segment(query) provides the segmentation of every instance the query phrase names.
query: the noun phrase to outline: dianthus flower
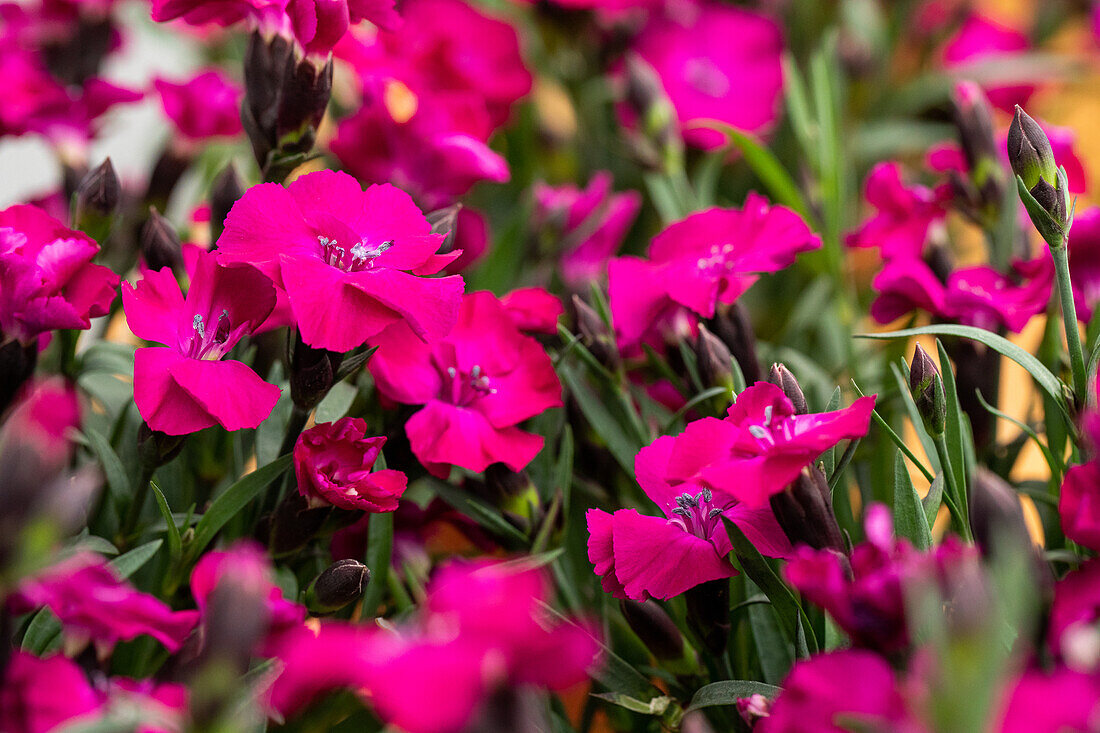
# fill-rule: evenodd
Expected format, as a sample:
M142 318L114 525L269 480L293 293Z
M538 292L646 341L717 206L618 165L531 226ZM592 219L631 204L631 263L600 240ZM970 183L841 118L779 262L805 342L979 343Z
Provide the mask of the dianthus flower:
M269 416L282 390L265 382L243 362L221 359L246 335L251 334L268 317L275 305L275 291L270 281L255 268L240 264L220 266L214 253L200 254L186 299L169 267L148 274L134 286L123 285L123 302L129 328L140 338L166 345L137 349L134 365L134 400L139 412L151 429L179 436L219 424L231 431L255 427Z
M894 162L882 162L874 167L866 180L864 197L877 212L846 238L849 247L879 247L884 260L889 260L900 257L920 258L931 229L946 219L946 198L950 191L945 188L933 190L921 185L908 186L902 181L900 166Z
M216 70L208 70L194 76L181 84L158 78L153 82L160 95L164 112L184 136L192 140L201 140L216 136L233 136L243 131L240 119L241 88Z
M444 235L431 233L431 225L407 194L389 185L370 186L365 192L354 178L342 172L318 171L298 178L285 188L275 183L254 186L231 208L218 244L218 257L222 263L248 263L260 269L286 293L304 343L314 347L342 353L357 347L386 328L399 322L406 324L418 339L437 339L447 334L454 324L464 286L461 276L434 278L420 277L438 272L458 254L436 255Z
M367 364L383 396L399 403L425 406L405 423L413 454L432 472L444 476L454 464L478 472L498 461L517 471L526 466L543 447L543 437L520 430L517 423L562 404L560 384L548 355L534 338L521 334L500 301L489 292L477 292L464 296L455 326L446 337L427 343L419 340L407 323L396 323L369 341L379 349Z
M300 494L307 499L312 507L333 505L345 509L372 512L385 512L394 511L407 484L407 478L402 472L390 469L371 470L386 441L386 437L367 437L367 422L359 418L345 417L334 422L319 424L301 434L294 449L295 473Z

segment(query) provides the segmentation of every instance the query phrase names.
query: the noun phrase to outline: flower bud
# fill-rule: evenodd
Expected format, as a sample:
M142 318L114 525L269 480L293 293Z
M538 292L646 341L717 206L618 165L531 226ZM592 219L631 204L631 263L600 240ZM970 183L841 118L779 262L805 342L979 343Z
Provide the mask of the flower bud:
M1038 123L1017 105L1015 109L1015 114L1008 133L1007 144L1009 159L1014 173L1022 179L1026 187L1031 190L1043 179L1049 184L1057 181L1057 166L1049 139Z
M700 323L698 336L695 345L695 353L699 377L704 387L712 387L719 386L733 390L732 356L727 346L704 326Z
M682 634L674 622L659 604L651 600L639 602L623 598L619 604L624 617L631 629L646 646L658 661L679 661L684 656L685 642Z
M831 492L824 474L820 467L812 466L803 469L798 478L784 490L770 497L770 505L778 523L793 545L805 544L816 550L829 549L844 553L845 543L832 506Z
M181 242L172 224L154 208L150 206L149 217L142 229L140 243L142 256L148 268L152 270L159 270L165 267L170 267L173 271L178 273L182 270L183 264Z
M1019 498L1014 490L1001 478L987 469L979 467L975 475L969 498L971 527L976 542L985 557L996 550L996 543L1006 541L1017 542L1029 547L1031 542Z
M1003 203L1004 182L1004 170L998 152L989 102L981 88L975 82L965 81L956 85L952 98L953 104L953 117L965 158L969 167L970 186L966 186L961 180L955 183L965 187L972 204L986 221L995 218Z
M443 234L444 238L437 251L443 254L450 253L454 248L459 214L462 209L462 205L456 203L444 208L438 209L426 214L426 218L430 224L432 234Z
M729 306L719 305L716 315L707 325L727 346L738 364L747 384L752 384L761 380L761 371L755 348L755 333L747 312L740 303L736 302Z
M77 187L76 194L76 212L78 224L85 217L92 214L97 214L103 216L109 216L117 209L121 196L121 185L109 157L104 162L86 174L81 180Z
M334 612L354 602L362 595L365 585L370 579L370 570L362 563L353 559L342 559L332 564L313 581L306 592L306 605L312 612L322 614Z
M1007 144L1009 157L1017 182L1020 197L1035 227L1052 248L1064 247L1070 216L1070 205L1067 179L1064 169L1057 166L1049 139L1037 123L1018 106L1009 131Z
M25 344L16 339L11 339L0 345L0 415L2 415L13 402L22 387L33 374L36 368L38 353L38 344L37 339Z
M803 415L808 414L808 405L805 397L794 375L783 363L773 363L769 371L768 382L781 388L786 397L791 401L796 415Z
M944 433L946 421L946 398L940 373L935 363L919 344L915 348L914 356L910 366L910 390L919 413L929 433L935 437Z
M333 511L333 506L311 507L307 498L296 491L287 493L283 500L279 503L270 522L269 546L273 555L279 557L294 553L307 545L317 534Z
M600 363L612 370L617 369L620 363L620 355L613 335L605 322L594 309L582 300L578 295L574 295L571 301L575 315L576 331L581 337L582 342L585 346Z
M535 487L526 471L513 471L505 463L491 463L484 471L484 484L488 500L495 505L501 505L515 498L527 494Z
M683 166L683 145L676 113L655 70L638 55L631 53L626 58L626 103L638 120L642 136L638 142L642 145L638 152L644 163L665 170L677 169Z
M723 654L727 645L731 627L730 620L730 596L728 579L723 578L702 583L686 591L685 596L688 622L711 654L718 655Z
M210 213L211 242L216 243L220 237L224 227L224 221L234 203L244 195L244 185L234 165L231 161L212 183L209 198L211 212Z
M342 354L312 347L303 342L300 333L296 333L294 346L290 361L290 383L292 400L299 409L307 412L313 409L326 395L336 380L336 376L343 359Z

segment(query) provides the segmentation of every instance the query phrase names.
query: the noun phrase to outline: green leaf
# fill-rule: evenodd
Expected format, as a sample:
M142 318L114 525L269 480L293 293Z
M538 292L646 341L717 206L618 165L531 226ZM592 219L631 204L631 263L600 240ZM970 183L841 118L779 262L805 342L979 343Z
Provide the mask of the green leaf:
M472 494L446 482L432 479L431 486L438 496L453 508L471 519L481 526L500 538L509 540L516 547L526 547L529 539L519 530L505 520L500 511Z
M953 479L959 493L957 498L964 516L969 517L968 502L968 492L969 478L967 467L966 452L963 444L970 434L963 424L964 417L959 402L952 363L942 343L937 339L937 344L940 366L946 401L947 410L945 428L945 439L951 464Z
M162 539L157 539L142 545L110 561L109 565L123 578L127 578L134 574L150 560L159 550L163 543Z
M941 506L945 481L944 474L941 472L931 481L928 493L922 500L922 506L925 514L927 526L933 527Z
M692 125L692 127L702 127L716 130L727 136L730 145L740 150L743 159L771 195L772 200L793 210L805 219L810 219L809 208L798 186L774 154L756 138L721 122L706 120Z
M579 376L576 372L567 367L563 367L558 371L562 381L576 399L576 403L595 432L601 437L616 460L629 475L634 475L634 458L642 446L629 437L605 406L603 401L596 394Z
M332 422L346 415L358 393L357 386L344 382L338 382L333 384L328 393L317 406L314 419L316 423L325 423Z
M386 590L390 568L394 533L393 522L393 512L373 513L368 521L368 543L365 560L372 575L363 596L362 607L364 614L373 618Z
M60 645L60 638L62 631L59 619L47 608L42 608L31 620L24 635L21 648L38 656L43 656L48 652Z
M182 552L182 545L180 533L166 499L156 482L151 480L150 486L159 509L165 521L170 560L174 563L180 559Z
M195 527L195 535L187 550L191 558L196 558L214 538L223 526L276 479L280 477L292 464L293 457L289 454L280 457L270 463L244 476L216 497Z
M912 483L902 453L895 453L893 511L896 534L910 540L916 549L923 551L932 547L932 537L924 508Z
M934 477L931 471L926 468L904 442L902 439L876 410L872 410L872 418L887 435L890 439L918 470L931 482ZM855 381L856 380L852 380L852 385L857 394L861 397L865 396L863 392Z
M84 434L98 462L102 468L108 486L115 497L129 501L133 499L133 490L128 476L119 457L112 447L106 437L94 430L86 429Z
M1050 471L1052 477L1060 477L1065 470L1061 460L1051 453L1050 449L1042 442L1034 430L1028 425L1007 414L988 403L980 391L975 389L976 396L983 408L998 418L1006 420L1016 426L1032 440L1042 453Z
M628 710L646 715L659 716L664 714L672 702L671 698L665 695L654 697L647 701L643 701L618 692L610 692L606 693L593 693L592 696Z
M735 705L739 699L758 694L772 700L782 691L779 687L752 680L725 680L706 685L698 689L693 696L685 712L689 712L706 707L729 705Z
M776 574L760 553L737 525L723 515L722 519L731 543L733 553L739 566L769 599L778 616L784 632L792 643L798 642L800 624L806 636L806 643L812 653L818 650L817 641L809 621L789 588Z
M920 335L953 336L971 339L980 342L1020 365L1029 373L1046 394L1052 398L1062 412L1068 424L1072 425L1065 399L1063 383L1035 357L1023 349L997 334L975 327L951 324L939 324L931 326L907 329L887 333L865 334L856 334L855 338L881 339L907 338Z
M777 613L769 601L767 605L757 604L750 605L747 610L753 644L755 647L764 681L779 684L790 671L795 657L793 644L788 640L780 625Z

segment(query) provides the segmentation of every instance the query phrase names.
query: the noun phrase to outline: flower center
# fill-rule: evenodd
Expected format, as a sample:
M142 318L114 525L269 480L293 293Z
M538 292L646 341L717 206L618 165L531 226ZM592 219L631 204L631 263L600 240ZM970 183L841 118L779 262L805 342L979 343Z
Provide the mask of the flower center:
M365 241L360 241L349 248L343 246L336 240L319 234L317 239L321 249L322 259L331 266L339 268L348 272L356 272L373 268L373 260L394 245L394 240L388 240L375 247L368 247Z
M449 396L452 403L458 406L466 406L483 396L497 393L496 389L492 387L490 378L484 373L479 365L474 365L468 373L459 371L454 367L448 367L446 372L450 382L444 385L444 391L449 390Z
M734 269L734 263L730 257L734 250L734 245L730 243L722 245L712 245L707 256L698 258L696 265L699 271L712 275L722 275Z
M698 494L693 496L689 493L684 493L676 497L677 508L672 509L672 517L668 518L669 523L677 525L689 533L708 541L719 523L723 509L712 504L713 496L710 490L705 488Z
M231 328L228 312L224 308L216 324L210 329L204 323L202 315L196 314L193 319L192 326L192 332L184 346L184 354L190 358L209 360L219 360L228 350L226 346Z

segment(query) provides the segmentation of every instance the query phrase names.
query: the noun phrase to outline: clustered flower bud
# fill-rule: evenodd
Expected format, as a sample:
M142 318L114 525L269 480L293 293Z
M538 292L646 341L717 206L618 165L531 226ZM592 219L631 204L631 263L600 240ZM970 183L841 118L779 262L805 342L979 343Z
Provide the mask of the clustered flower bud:
M183 266L182 252L180 239L171 223L154 208L150 207L148 219L142 229L140 243L142 256L147 267L152 270L159 270L167 266L178 274Z
M335 562L315 578L306 592L306 605L315 613L332 613L354 602L362 595L364 587L369 581L371 574L369 568L357 560L351 559L343 559Z
M817 550L828 549L845 552L845 543L832 506L832 495L823 471L819 466L812 466L803 469L800 475L789 487L771 497L770 505L778 523L793 545L805 544Z
M794 408L794 415L804 415L809 413L807 401L794 375L783 363L773 363L769 371L768 381L780 388L791 402Z

